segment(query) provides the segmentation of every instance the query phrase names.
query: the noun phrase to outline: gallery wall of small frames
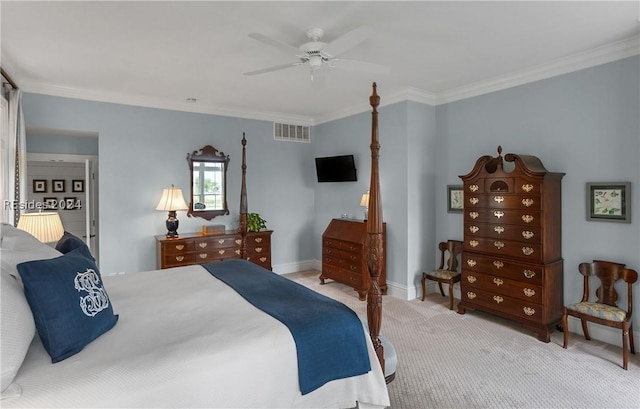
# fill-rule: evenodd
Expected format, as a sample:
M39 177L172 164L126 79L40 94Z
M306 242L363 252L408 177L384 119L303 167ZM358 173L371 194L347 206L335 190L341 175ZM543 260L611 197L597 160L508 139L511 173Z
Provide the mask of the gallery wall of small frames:
M80 179L72 179L69 187L65 179L53 179L49 180L45 179L34 179L32 189L34 194L52 194L59 193L63 194L70 193L84 193L85 189L84 180ZM48 210L77 210L82 208L81 204L81 200L76 197L66 196L61 197L45 196L43 199L44 208Z

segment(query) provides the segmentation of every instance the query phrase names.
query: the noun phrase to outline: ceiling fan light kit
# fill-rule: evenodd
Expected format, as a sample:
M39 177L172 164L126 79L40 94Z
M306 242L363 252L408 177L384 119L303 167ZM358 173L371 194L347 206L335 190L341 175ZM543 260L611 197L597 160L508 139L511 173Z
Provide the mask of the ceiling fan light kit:
M305 43L296 48L287 44L258 33L249 34L249 37L268 45L278 48L295 56L298 61L243 73L248 76L261 74L306 64L310 73L310 79L314 81L314 72L320 70L325 64L331 68L337 68L381 74L389 71L388 67L368 62L335 58L371 37L374 30L368 26L361 26L337 38L330 43L320 41L326 32L320 28L311 28L306 31L306 35L311 41Z

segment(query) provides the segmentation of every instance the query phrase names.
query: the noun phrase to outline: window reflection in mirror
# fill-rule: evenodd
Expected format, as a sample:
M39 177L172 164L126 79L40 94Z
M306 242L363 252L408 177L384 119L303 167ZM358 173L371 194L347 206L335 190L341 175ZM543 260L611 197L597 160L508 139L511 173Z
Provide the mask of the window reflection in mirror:
M219 215L224 215L229 214L226 198L226 173L229 161L229 157L212 146L209 145L186 156L189 164L191 183L191 200L189 206L188 216L193 217L199 217L209 220Z
M224 164L219 162L193 162L193 203L194 211L215 210L219 210L223 209L223 199L222 194L224 187L223 170Z

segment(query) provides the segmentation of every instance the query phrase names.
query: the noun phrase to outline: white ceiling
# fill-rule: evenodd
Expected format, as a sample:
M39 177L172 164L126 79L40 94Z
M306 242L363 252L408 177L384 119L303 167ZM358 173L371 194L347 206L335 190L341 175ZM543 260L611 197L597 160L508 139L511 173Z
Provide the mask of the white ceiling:
M383 104L407 99L437 104L508 87L640 53L640 3L636 1L469 1L414 1L250 2L195 1L94 2L4 1L0 3L1 31L1 64L24 91L120 103L265 119L283 119L305 124L313 124L366 110L372 82L376 81ZM304 66L253 76L243 76L244 72L290 62L293 56L248 37L249 33L257 32L297 47L308 40L304 34L309 27L324 28L326 43L361 25L372 26L375 35L341 56L390 66L389 74L373 74L326 68L324 87L314 87ZM189 97L198 98L196 103L186 103Z

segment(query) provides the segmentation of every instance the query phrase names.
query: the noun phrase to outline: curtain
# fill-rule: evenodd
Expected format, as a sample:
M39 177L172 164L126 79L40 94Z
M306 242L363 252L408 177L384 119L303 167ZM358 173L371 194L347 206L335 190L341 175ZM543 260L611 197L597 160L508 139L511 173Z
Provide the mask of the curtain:
M2 188L3 222L16 225L20 215L20 204L26 202L27 195L26 176L26 137L24 121L21 103L22 92L18 89L10 89L8 96L8 109L6 121L6 128L3 124L3 132L2 145ZM3 123L5 120L3 111Z

